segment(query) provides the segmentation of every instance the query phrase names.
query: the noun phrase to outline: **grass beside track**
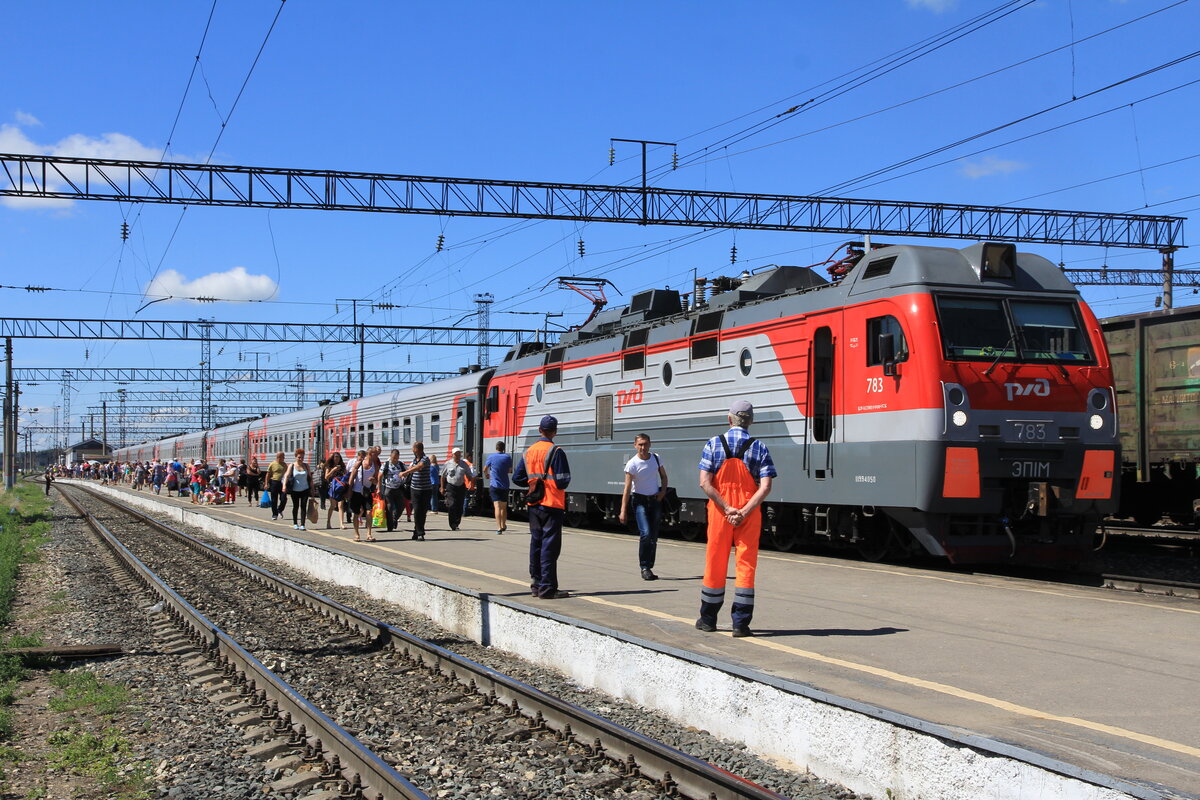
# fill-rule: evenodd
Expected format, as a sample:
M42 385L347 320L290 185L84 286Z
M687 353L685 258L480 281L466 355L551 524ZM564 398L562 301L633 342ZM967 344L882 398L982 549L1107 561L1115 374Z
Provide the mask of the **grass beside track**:
M38 559L38 549L47 539L50 528L50 499L39 486L20 484L12 491L3 492L2 512L0 516L0 629L7 628L12 621L13 607L21 565ZM20 658L7 652L10 648L42 645L41 637L36 635L6 635L0 643L0 739L10 739L12 731L12 718L10 708L16 698L17 685L26 674Z
M0 638L0 743L0 765L23 763L22 770L35 769L35 761L51 771L86 778L92 786L72 785L72 796L103 797L107 800L144 800L152 795L149 764L138 761L117 719L130 711L130 693L125 687L102 680L84 667L50 674L50 684L59 694L47 702L47 710L58 718L43 745L16 740L11 706L22 693L20 682L30 676L28 667L48 667L49 663L25 663L10 650L43 645L40 633L13 634L7 630L14 620L14 606L22 566L39 560L39 549L49 540L52 498L45 496L42 485L20 484L13 491L0 494L0 628L6 632ZM43 614L67 610L65 590L52 593ZM23 796L27 800L54 797L55 790L36 786ZM8 798L6 775L0 766L0 794Z

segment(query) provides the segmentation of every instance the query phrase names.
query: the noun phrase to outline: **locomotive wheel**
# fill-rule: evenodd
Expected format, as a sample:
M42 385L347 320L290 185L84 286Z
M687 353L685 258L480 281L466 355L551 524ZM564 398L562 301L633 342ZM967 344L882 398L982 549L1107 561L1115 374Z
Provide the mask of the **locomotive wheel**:
M706 529L697 523L689 522L681 523L679 530L681 538L687 541L692 542L700 540L705 537Z
M564 517L564 521L568 527L579 528L585 526L588 520L588 516L586 512L576 511L567 511Z
M894 533L891 523L886 517L880 516L875 518L875 523L866 528L865 537L856 547L857 552L865 561L878 563L885 560L895 551L895 542Z
M791 552L797 545L799 541L798 532L794 526L777 525L773 530L770 536L770 542L773 548L782 552Z

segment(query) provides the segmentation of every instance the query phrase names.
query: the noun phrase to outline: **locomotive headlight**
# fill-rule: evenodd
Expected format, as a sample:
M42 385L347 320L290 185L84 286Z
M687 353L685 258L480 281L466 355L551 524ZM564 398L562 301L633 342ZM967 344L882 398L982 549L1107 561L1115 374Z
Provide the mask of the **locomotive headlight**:
M961 410L956 410L952 416L952 420L955 426L961 427L967 424L967 416L965 412Z
M1094 430L1100 430L1104 424L1103 418L1098 414L1092 414L1089 420L1090 427Z
M1104 410L1108 405L1109 396L1105 390L1099 389L1093 389L1090 394L1089 401L1092 408L1096 410Z

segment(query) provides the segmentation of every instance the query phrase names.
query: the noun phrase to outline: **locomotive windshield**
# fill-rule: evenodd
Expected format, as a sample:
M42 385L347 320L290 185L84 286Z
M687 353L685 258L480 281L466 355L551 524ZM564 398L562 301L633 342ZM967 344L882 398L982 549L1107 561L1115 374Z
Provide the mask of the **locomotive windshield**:
M1093 358L1073 303L970 297L938 297L937 308L946 359L969 360L999 359L1032 362L1084 362Z

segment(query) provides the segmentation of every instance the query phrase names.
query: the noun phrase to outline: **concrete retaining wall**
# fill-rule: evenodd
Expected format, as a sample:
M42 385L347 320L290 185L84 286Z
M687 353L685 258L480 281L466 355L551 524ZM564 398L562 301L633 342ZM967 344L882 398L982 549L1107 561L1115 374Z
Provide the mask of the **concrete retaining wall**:
M214 535L283 562L318 579L358 588L368 594L429 617L450 631L565 674L578 683L659 712L684 725L711 731L725 739L738 741L763 758L788 764L862 793L905 800L933 798L971 798L975 800L1113 800L1132 797L1161 800L1161 793L983 737L965 736L938 725L835 696L800 685L541 610L365 560L351 558L323 547L164 503L156 498L88 485L93 489L154 512L165 512Z

